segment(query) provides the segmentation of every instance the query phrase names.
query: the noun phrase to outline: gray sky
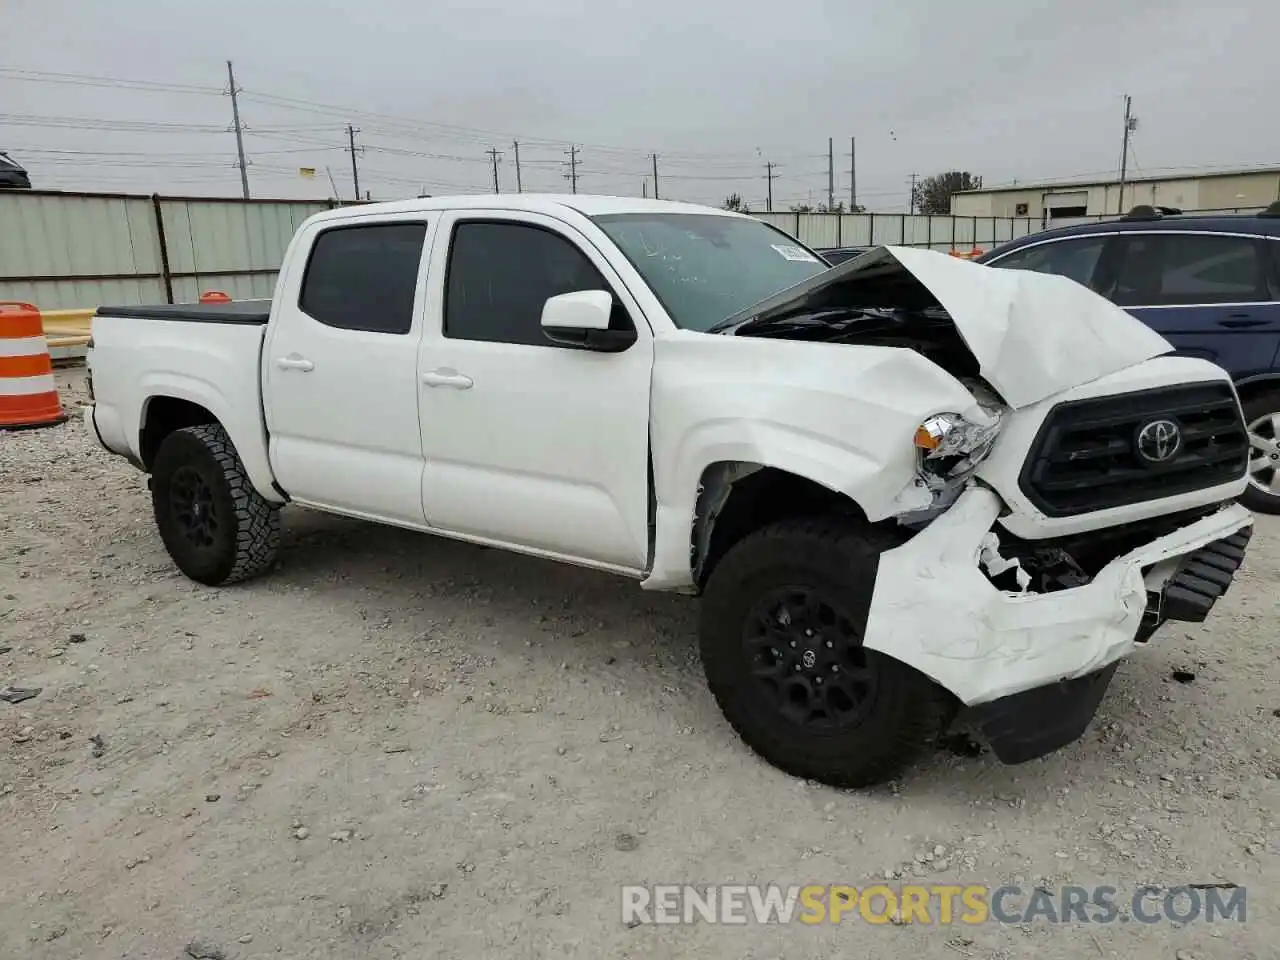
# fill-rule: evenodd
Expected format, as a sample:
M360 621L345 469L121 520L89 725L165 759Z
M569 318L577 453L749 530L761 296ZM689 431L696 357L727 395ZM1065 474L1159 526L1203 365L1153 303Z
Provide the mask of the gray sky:
M515 190L512 139L520 138L524 189L567 191L564 149L581 146L579 192L639 194L657 151L661 196L717 203L734 191L763 210L765 160L778 163L774 207L827 198L827 137L835 137L836 197L849 199L849 137L856 135L858 200L873 210L904 210L909 175L967 168L993 183L1113 172L1117 168L1126 91L1140 120L1131 163L1139 174L1182 168L1280 163L1280 132L1271 115L1272 50L1280 16L1275 0L1206 4L1201 0L902 0L896 3L814 0L769 4L722 0L650 0L632 5L600 0L463 0L334 2L330 0L223 0L193 4L169 0L0 0L0 28L11 41L0 64L0 145L30 169L35 186L236 195L239 189L223 61L235 61L254 196L323 197L332 194L323 168L329 166L344 197L351 194L350 156L341 149L348 119L361 129L361 186L378 198L491 190L487 148L502 150L501 189ZM161 90L35 79L19 71L56 71L202 88ZM17 121L19 117L78 118L68 123ZM302 166L319 168L315 181L298 176Z

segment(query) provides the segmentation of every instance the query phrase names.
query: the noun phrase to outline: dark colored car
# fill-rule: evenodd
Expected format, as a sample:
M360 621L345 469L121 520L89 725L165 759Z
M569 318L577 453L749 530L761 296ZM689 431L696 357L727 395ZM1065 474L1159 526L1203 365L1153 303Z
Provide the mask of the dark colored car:
M1137 207L1120 220L1053 229L1009 242L976 259L981 264L1065 275L1106 297L1164 336L1179 354L1205 358L1226 369L1236 383L1253 447L1249 487L1241 500L1253 510L1274 514L1280 512L1280 202L1259 214L1192 216L1165 208Z
M869 251L875 248L866 246L853 246L849 247L827 248L815 248L815 252L822 256L832 267L837 265Z
M0 189L12 188L31 189L31 183L27 172L21 167L6 153L0 150Z

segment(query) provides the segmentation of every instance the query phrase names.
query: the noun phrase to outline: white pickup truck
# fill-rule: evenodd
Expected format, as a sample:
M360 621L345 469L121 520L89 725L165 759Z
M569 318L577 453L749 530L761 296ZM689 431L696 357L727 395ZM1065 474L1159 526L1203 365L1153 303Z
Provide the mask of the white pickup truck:
M1003 762L1019 763L1078 739L1089 723L1119 660L1146 642L1165 619L1200 621L1232 581L1251 531L1251 515L1234 500L1244 490L1249 447L1232 381L1214 364L1170 354L1167 341L1070 279L979 266L930 251L882 247L833 268L792 238L757 219L690 205L605 197L502 196L412 200L339 209L307 219L289 245L272 301L100 309L92 325L90 425L103 446L149 473L158 532L179 569L202 584L229 584L270 570L280 544L279 508L289 503L615 572L651 589L701 594L700 652L711 689L727 719L753 749L783 770L836 785L867 785L892 777L965 706Z

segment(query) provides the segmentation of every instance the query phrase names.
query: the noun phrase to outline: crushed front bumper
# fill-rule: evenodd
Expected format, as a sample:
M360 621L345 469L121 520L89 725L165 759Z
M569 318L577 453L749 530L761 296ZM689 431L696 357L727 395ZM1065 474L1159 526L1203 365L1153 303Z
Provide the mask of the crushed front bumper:
M1013 593L995 588L977 562L983 536L992 530L1002 506L996 493L977 485L965 491L954 505L906 544L881 554L864 644L904 662L935 680L968 706L981 705L1100 673L1129 653L1164 619L1203 619L1240 564L1253 520L1248 510L1231 505L1114 559L1085 585L1049 593ZM1086 725L1097 705L1096 700L1084 719Z
M1009 765L1034 759L1075 741L1083 734L1095 714L1119 663L1118 659L1102 669L1086 675L999 698L974 708L974 717L999 760ZM1165 621L1203 622L1216 600L1225 593L1243 560L1253 528L1246 527L1228 537L1213 542L1178 559L1175 573L1148 593L1148 604L1134 642L1144 643Z

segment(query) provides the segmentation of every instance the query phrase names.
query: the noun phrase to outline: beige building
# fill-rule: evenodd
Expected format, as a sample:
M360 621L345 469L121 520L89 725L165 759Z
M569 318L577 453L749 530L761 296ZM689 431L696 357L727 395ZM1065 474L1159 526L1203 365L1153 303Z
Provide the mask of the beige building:
M1187 212L1202 211L1224 212L1258 210L1280 199L1280 167L1273 167L1164 177L1137 176L1126 180L1122 196L1117 178L1108 181L1013 184L958 193L952 196L951 213L962 216L1030 217L1043 223L1061 219L1117 215L1139 204L1177 208Z

